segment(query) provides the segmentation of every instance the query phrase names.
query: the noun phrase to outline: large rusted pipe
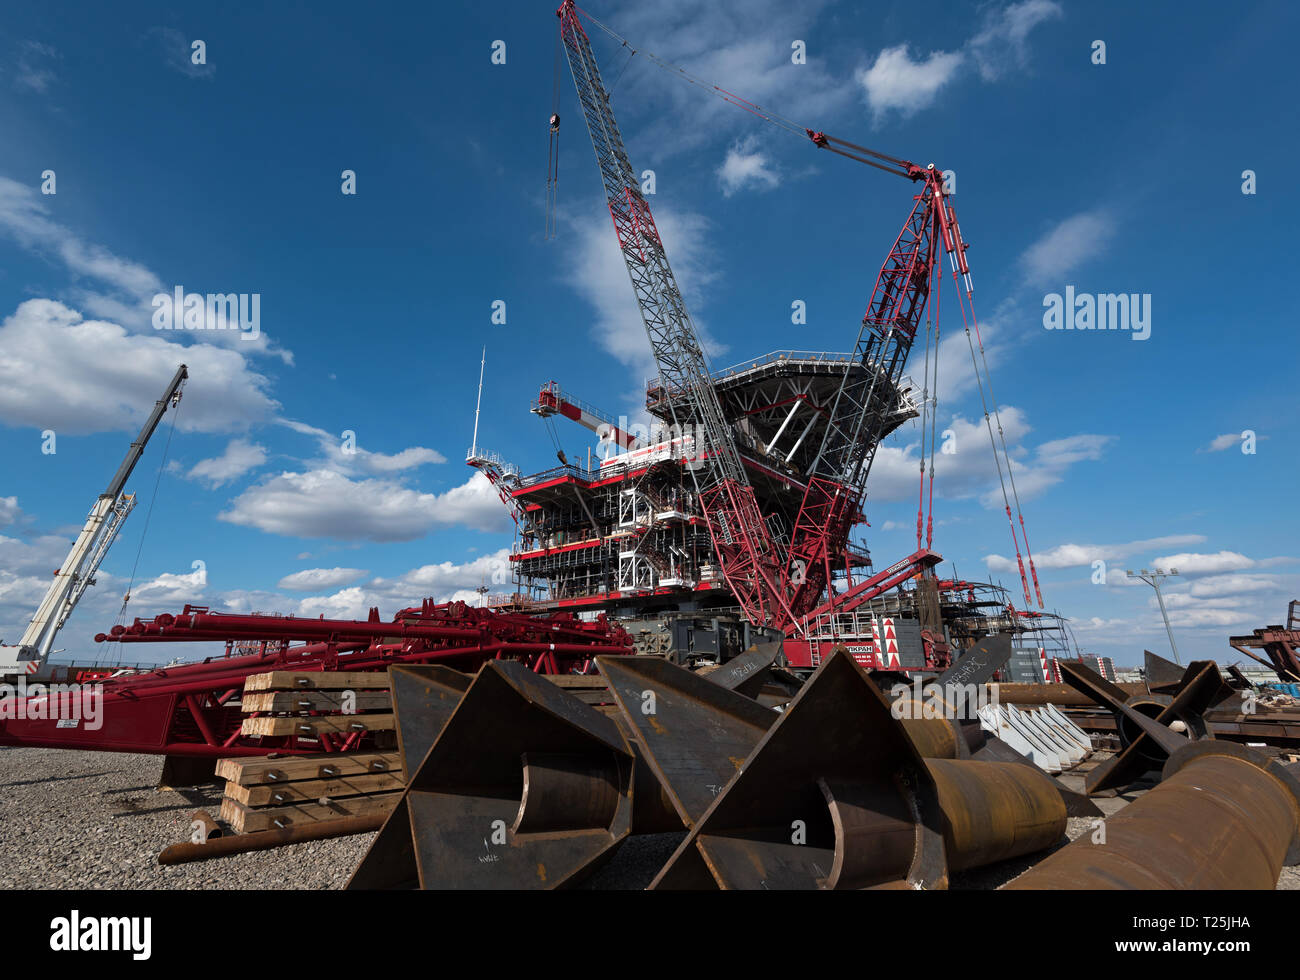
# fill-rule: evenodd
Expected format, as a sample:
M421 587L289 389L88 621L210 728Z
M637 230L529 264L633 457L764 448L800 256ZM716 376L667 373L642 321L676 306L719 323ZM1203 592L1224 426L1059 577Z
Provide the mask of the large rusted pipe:
M947 759L968 758L970 754L967 744L956 727L944 719L900 718L902 726L921 757L928 759Z
M943 831L949 870L960 871L1043 850L1055 844L1065 833L1067 818L1066 807L1051 778L1039 770L1019 764L926 758L925 765L935 782L944 819Z
M1099 832L1089 833L1053 854L1004 887L1009 889L1206 890L1246 889L1269 890L1275 888L1282 867L1294 854L1300 819L1300 782L1283 765L1243 746L1213 741L1190 744L1174 753L1165 765L1162 783L1103 823Z

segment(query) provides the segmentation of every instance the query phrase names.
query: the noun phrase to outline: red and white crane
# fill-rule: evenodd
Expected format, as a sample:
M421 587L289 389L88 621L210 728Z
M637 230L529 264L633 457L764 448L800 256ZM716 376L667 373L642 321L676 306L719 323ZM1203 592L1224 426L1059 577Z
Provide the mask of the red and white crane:
M748 619L755 624L781 626L797 618L790 607L786 556L761 513L713 385L710 368L673 273L658 230L626 152L591 46L572 0L566 0L558 10L560 35L593 145L610 214L658 369L660 386L677 436L693 435L695 459L690 471L723 575Z
M676 426L693 426L705 449L703 465L693 471L724 577L750 621L796 633L808 619L846 603L856 605L939 562L931 548L933 495L934 439L931 430L928 503L923 434L916 553L836 596L826 597L853 525L861 521L866 480L889 418L897 414L903 366L923 321L934 321L933 335L927 327L926 410L933 410L927 387L937 377L938 299L941 276L934 275L940 249L947 253L973 362L978 341L976 374L1027 604L1030 597L1021 541L1041 607L1042 602L996 402L992 398L983 344L973 310L973 287L963 239L942 172L803 127L645 52L647 59L728 102L811 141L816 146L902 177L917 185L913 206L880 272L858 334L852 363L862 370L847 370L831 407L819 451L807 471L807 487L787 548L772 534L760 511L711 381L707 362L667 261L663 243L629 161L590 44L573 0L565 0L558 11L561 37L594 148L609 210ZM585 13L587 19L626 47L627 41ZM1017 534L1007 490L1008 481L1021 527ZM928 355L932 338L936 350L933 376Z

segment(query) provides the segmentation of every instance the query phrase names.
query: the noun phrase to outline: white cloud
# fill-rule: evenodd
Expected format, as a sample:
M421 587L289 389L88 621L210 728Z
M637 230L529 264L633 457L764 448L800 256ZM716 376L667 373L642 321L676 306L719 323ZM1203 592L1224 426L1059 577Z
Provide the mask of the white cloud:
M360 587L351 587L331 595L311 597L302 600L298 606L297 615L314 617L323 616L328 619L359 619L364 617L369 606L365 591Z
M683 68L701 81L717 84L755 104L770 107L793 119L826 118L851 104L854 93L824 56L815 22L826 1L813 0L792 4L775 0L747 0L742 4L726 4L703 0L666 0L654 4L624 7L606 21L640 50ZM629 55L595 30L593 40L636 166L662 167L673 155L701 148L717 137L728 138L753 130L754 117L648 63L643 54L631 59L620 82L615 83ZM792 40L808 40L807 64L792 64Z
M1029 33L1040 23L1062 16L1062 7L1051 0L1024 0L999 10L989 11L983 29L972 38L968 46L984 81L994 81L1010 68L1023 68L1027 59L1026 43Z
M38 93L44 93L57 76L53 69L52 63L62 56L53 46L30 40L24 40L19 44L15 76L15 83L20 88L25 88Z
M1194 534L1172 535L1112 544L1086 544L1066 543L1034 554L1035 566L1040 569L1058 569L1089 566L1096 560L1111 562L1123 560L1135 554L1146 553L1153 549L1200 543L1205 540L1204 535ZM984 560L991 571L1010 572L1016 570L1014 559L999 555L987 555ZM1108 581L1117 578L1124 579L1123 570L1109 570Z
M191 78L212 78L215 74L215 66L207 63L195 64L193 59L194 51L192 47L194 40L175 28L167 27L156 27L148 31L146 36L153 39L161 52L168 67ZM206 49L204 55L206 61Z
M1005 440L1012 458L1017 491L1022 501L1029 500L1063 480L1069 468L1079 462L1098 459L1112 436L1084 434L1046 442L1031 450L1024 443L1030 429L1024 412L1013 406L1002 406L1000 412ZM951 500L978 496L985 507L1002 507L1002 495L997 483L997 466L983 418L970 420L957 416L938 427L941 447L945 441L941 432L950 430L955 453L935 453L935 495ZM874 502L915 499L920 461L920 442L912 442L902 445L881 444L869 477L870 497Z
M5 231L23 248L60 259L74 275L98 280L116 290L136 298L159 291L163 283L155 274L143 266L115 255L101 246L86 242L67 227L52 221L48 216L48 206L34 187L0 176L0 230Z
M752 135L731 144L723 163L716 172L723 189L724 196L729 197L743 189L771 190L780 185L780 176L767 155L756 148L759 142L756 136Z
M366 574L366 570L354 568L335 567L330 569L321 568L309 569L296 572L281 578L277 584L278 588L294 591L309 591L340 586L352 581Z
M1262 574L1223 574L1209 576L1192 582L1187 593L1196 598L1211 598L1229 596L1238 596L1258 592L1284 592L1284 584L1278 576Z
M957 51L932 51L925 57L913 56L909 45L905 43L881 50L869 68L859 69L855 76L873 116L873 122L878 123L892 110L906 117L931 106L941 92L972 62L983 81L994 81L1013 68L1022 68L1027 64L1027 36L1039 24L1062 14L1060 6L1051 0L1025 0L987 13L981 29Z
M133 335L115 323L84 319L79 312L50 299L25 300L0 326L0 422L54 429L58 434L126 430L134 431L142 423L180 362L189 365L189 377L174 422L181 431L235 432L269 419L279 406L269 393L272 381L253 370L239 352L203 344L184 346L153 336Z
M1064 288L1064 277L1098 254L1110 241L1116 231L1116 223L1108 212L1098 210L1077 214L1062 221L1032 244L1020 257L1019 262L1027 284L1037 286L1053 285Z
M136 583L131 590L131 601L138 606L143 603L150 603L163 606L172 606L202 599L207 582L205 568L201 566L187 574L163 573L142 583Z
M214 488L223 485L264 464L267 458L266 447L241 438L230 440L222 456L200 461L189 470L187 477L194 480L199 480Z
M510 565L506 548L462 564L444 562L417 567L395 577L377 577L368 582L343 588L332 593L296 598L270 592L230 591L213 600L230 612L275 611L281 614L333 618L363 618L371 607L380 609L383 619L389 619L400 609L417 605L427 596L436 602L463 601L473 604L479 601L478 587L485 585L494 593L509 591ZM317 569L303 574L322 573L317 588L329 588L344 582L328 582L332 572L361 572L350 569ZM307 583L292 575L280 581L279 587L297 590L299 585L286 585L292 580Z
M510 577L509 549L501 549L493 553L481 556L469 562L459 564L448 561L421 566L409 571L397 579L375 579L373 586L391 589L398 587L407 590L408 594L444 594L456 590L471 590L485 584L494 592L502 591Z
M891 110L895 110L905 117L928 107L933 102L939 91L953 79L965 58L960 52L933 51L923 60L913 60L907 43L882 50L869 68L859 69L855 77L877 122Z
M325 537L348 540L398 541L416 539L436 527L462 526L487 531L501 531L507 528L508 514L489 482L477 472L464 484L442 494L419 492L387 479L354 480L332 470L319 469L301 473L285 472L245 489L218 518L278 535L312 538Z
M0 497L0 527L7 527L18 523L23 515L16 496Z
M175 284L167 284L153 271L98 244L86 241L75 231L50 219L48 202L35 187L0 176L0 230L29 252L61 262L72 278L67 300L99 319L112 321L133 332L159 336L152 324L152 298L159 293L171 294ZM269 331L259 321L259 334L230 328L221 310L205 308L203 330L168 331L168 339L177 342L177 348L216 346L237 349L241 356L273 355L289 366L294 362L292 353L271 343ZM185 292L199 292L187 286ZM233 292L224 288L214 292Z
M1224 550L1213 554L1191 553L1182 553L1154 558L1153 564L1165 570L1177 569L1181 574L1205 574L1235 571L1251 568L1256 565L1256 561L1240 553Z
M1070 630L1080 634L1096 634L1109 635L1119 630L1127 629L1132 625L1131 621L1121 618L1088 617L1079 619L1070 619Z
M367 472L377 474L390 474L429 464L446 462L446 457L435 450L424 447L411 447L394 454L386 454L368 450L359 445L353 446L352 451L344 452L342 436L311 425L288 419L276 419L277 423L295 432L313 437L317 442L321 455L318 461L320 465L349 475L358 472Z
M1197 450L1198 453L1206 453L1222 451L1240 444L1242 438L1240 433L1229 433L1217 436L1207 446Z
M609 221L590 217L574 221L570 284L595 310L591 331L602 348L630 370L637 379L650 379L658 374L621 251ZM695 314L702 306L704 291L717 277L713 264L714 251L708 240L710 223L699 214L667 208L655 212L655 219L685 303L709 356L718 357L727 349L710 338L701 320ZM593 214L604 209L596 207L583 209L578 213ZM632 400L644 406L644 389Z

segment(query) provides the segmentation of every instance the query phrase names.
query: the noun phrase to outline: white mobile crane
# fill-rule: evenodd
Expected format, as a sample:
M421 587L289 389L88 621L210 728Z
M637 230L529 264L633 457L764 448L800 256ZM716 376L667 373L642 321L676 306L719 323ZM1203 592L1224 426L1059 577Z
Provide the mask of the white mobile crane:
M95 583L95 574L135 503L135 495L121 492L167 408L179 404L182 387L188 376L186 364L177 369L161 399L157 402L107 488L95 501L81 531L17 646L0 646L0 677L39 671L49 657L55 638L87 588Z

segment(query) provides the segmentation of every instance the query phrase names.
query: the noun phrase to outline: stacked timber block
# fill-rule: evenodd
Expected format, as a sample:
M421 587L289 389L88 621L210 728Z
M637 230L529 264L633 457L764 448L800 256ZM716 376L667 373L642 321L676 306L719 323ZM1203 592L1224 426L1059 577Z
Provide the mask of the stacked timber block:
M217 776L228 780L219 816L238 833L249 833L337 819L387 813L396 804L406 783L400 753L392 748L395 727L387 672L276 671L247 677L242 702L245 717L242 728L245 735L290 736L342 745L349 735L365 732L376 745L363 751L334 751L317 754L223 759L217 765Z
M216 774L227 781L219 817L237 833L284 829L291 826L389 812L400 798L405 782L399 753L336 753L268 759L253 757L220 760Z
M392 732L395 728L392 710L390 682L386 672L273 671L249 676L245 681L242 711L259 716L243 719L243 735L288 736L310 739L323 737L340 740L356 732Z

